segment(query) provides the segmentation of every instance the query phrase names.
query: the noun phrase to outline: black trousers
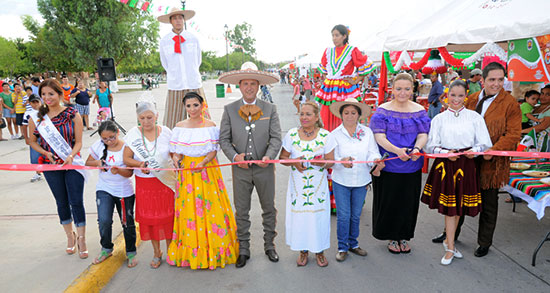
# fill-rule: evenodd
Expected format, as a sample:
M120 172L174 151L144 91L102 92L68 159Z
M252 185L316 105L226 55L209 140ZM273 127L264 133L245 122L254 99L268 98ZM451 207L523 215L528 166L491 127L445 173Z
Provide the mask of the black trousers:
M479 220L478 235L478 244L483 247L487 247L491 246L496 225L498 213L498 189L481 189L482 206L482 210L480 214ZM464 221L464 216L462 216L459 221L455 236L456 238L459 235Z

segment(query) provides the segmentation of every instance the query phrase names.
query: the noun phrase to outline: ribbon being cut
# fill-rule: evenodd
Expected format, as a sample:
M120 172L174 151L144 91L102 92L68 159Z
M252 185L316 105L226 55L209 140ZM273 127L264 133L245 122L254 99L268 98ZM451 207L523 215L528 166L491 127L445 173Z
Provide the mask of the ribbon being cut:
M105 167L93 167L81 165L68 165L64 166L55 164L0 164L0 170L9 171L49 171L68 170L72 169L77 170L98 169L102 169ZM508 151L489 151L487 152L469 152L468 154L481 155L525 158L538 159L550 159L550 153L546 152L530 152ZM252 164L263 163L276 164L301 162L318 163L350 163L350 161L320 160L307 160L289 159L287 160L269 160L265 161L257 160L249 160L248 163ZM157 171L180 170L197 170L202 168L182 168L170 167L160 168L150 167L146 168L118 167L121 169L133 169ZM434 154L428 154L420 153L417 155L431 158L447 158L467 154L459 151L458 153ZM204 168L224 167L226 166L237 165L242 162L236 163L229 163L203 167ZM375 163L375 161L351 161L354 164L360 164ZM384 161L399 159L401 157L393 157L381 160Z

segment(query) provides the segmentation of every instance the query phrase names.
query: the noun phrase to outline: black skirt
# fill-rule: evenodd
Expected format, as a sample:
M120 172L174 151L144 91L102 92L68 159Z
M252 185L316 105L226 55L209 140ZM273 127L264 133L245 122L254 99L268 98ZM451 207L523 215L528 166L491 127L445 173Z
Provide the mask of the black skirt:
M414 237L414 233L417 220L422 180L421 169L413 173L395 173L382 171L380 177L373 177L373 235L376 239L383 240L409 240Z

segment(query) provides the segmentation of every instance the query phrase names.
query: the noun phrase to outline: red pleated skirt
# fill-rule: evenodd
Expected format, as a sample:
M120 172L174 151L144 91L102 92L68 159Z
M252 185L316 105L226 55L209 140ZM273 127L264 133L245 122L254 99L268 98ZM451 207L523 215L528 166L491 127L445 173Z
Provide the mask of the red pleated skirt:
M175 195L174 191L165 185L155 177L151 178L147 178L135 176L136 180L135 211L135 218L139 225L140 238L145 241L150 240L163 240L172 238L174 219L174 210Z

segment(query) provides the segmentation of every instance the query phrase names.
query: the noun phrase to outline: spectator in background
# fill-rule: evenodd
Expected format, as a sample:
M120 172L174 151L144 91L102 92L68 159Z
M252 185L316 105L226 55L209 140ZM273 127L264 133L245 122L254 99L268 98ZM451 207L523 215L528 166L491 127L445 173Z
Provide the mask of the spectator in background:
M107 117L111 117L110 108L113 101L113 97L111 92L104 81L100 81L99 86L95 93L95 95L93 99L93 103L98 103L99 107L98 113L100 111L105 111L106 114L107 112Z
M77 110L81 115L83 120L84 126L89 130L93 129L89 122L89 116L90 108L89 104L90 100L90 91L85 87L85 83L82 81L77 81L77 87L72 90L71 94L71 98L75 98L75 106Z
M31 86L30 86L32 90L32 94L37 95L35 96L39 97L39 91L40 79L37 77L32 77L31 82L32 80Z
M543 121L532 114L535 106L538 102L540 97L540 93L535 90L530 90L525 93L525 101L520 105L520 109L522 113L522 129L526 129L533 126L531 122L532 121L539 123Z
M428 97L428 101L429 105L428 114L429 118L432 119L438 114L440 113L442 105L439 99L444 92L444 87L438 79L440 75L434 72L430 75L430 79L432 83L432 87Z
M369 79L368 78L371 87L377 87L378 79L375 73L373 73L375 72L371 73Z
M468 88L469 92L469 94L472 94L481 91L482 87L482 86L480 81L482 76L482 72L480 69L476 68L470 72L470 77L467 81Z
M15 127L15 138L19 139L23 139L24 137L20 132L20 127L22 126L23 118L25 111L24 103L23 99L25 95L20 84L18 83L14 83L14 91L12 94L12 101L14 105L16 118L15 119L16 124Z
M310 81L309 78L305 77L305 78L303 77L301 82L302 88L306 97L307 101L311 101L312 91L312 86Z
M10 86L8 82L4 82L2 85L3 90L0 94L3 111L3 117L6 119L7 126L12 140L17 138L15 134L17 131L14 132L14 128L17 129L17 125L15 123L15 118L16 118L14 106L11 95Z
M30 135L33 135L28 133L28 125L29 121L33 115L38 112L39 108L42 104L40 97L31 93L29 95L29 89L32 93L32 90L29 86L27 92L28 96L25 97L25 101L26 111L24 115L23 122L21 127L23 136L24 136L26 144L29 145L30 153L30 160L31 164L38 164L39 162L40 153L39 153L30 146ZM42 172L36 171L35 175L30 179L30 182L34 182L42 180Z
M73 91L74 87L73 85L69 83L69 80L67 76L63 74L62 79L62 84L61 84L63 91L63 102L65 106L69 106L71 105L70 98L71 92Z

